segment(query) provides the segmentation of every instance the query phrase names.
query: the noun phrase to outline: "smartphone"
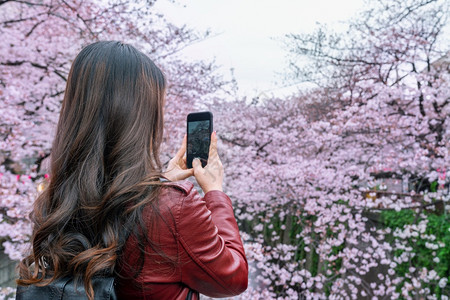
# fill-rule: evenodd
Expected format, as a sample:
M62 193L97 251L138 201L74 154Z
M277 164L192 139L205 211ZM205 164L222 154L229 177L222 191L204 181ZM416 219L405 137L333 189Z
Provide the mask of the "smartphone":
M207 165L207 161L209 156L209 151L211 140L211 136L213 129L213 116L211 112L207 111L205 112L200 112L192 113L188 114L187 119L187 149L186 158L187 168L192 168L192 162L194 158L199 158L204 168Z

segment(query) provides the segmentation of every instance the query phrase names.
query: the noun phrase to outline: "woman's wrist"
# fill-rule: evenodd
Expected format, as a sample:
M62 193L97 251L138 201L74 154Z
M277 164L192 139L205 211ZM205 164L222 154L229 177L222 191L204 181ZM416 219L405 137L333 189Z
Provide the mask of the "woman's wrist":
M213 187L203 188L202 189L205 195L207 192L217 190L223 192L222 186L211 186Z

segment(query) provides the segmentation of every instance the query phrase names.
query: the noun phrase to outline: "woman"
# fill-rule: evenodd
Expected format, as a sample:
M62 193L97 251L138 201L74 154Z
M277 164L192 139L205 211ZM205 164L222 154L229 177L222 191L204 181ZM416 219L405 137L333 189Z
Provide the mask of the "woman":
M208 164L204 169L196 159L193 169L186 169L185 157L186 139L164 173L159 158L159 150L163 132L163 111L165 95L165 78L159 68L146 56L131 46L117 42L97 42L84 48L76 58L70 71L51 156L51 177L47 188L37 199L31 216L35 227L31 238L32 253L20 263L20 285L38 284L45 285L54 279L66 276L74 276L83 280L89 299L93 299L91 280L95 275L116 274L116 291L122 299L184 299L191 295L198 300L198 292L213 297L233 296L243 292L247 286L248 266L230 200L222 191L223 168L217 152L217 137L213 132ZM203 199L188 181L179 181L193 175L205 193Z

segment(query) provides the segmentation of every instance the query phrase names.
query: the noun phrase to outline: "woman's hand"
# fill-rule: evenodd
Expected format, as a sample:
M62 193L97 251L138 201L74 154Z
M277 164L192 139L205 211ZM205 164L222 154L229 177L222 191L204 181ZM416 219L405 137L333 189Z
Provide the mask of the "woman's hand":
M208 160L207 164L205 168L203 168L201 163L198 158L193 160L193 165L194 175L198 183L206 195L208 191L214 190L218 190L222 191L223 173L223 167L217 151L217 136L215 130L211 136L211 141Z
M187 138L185 134L182 144L180 148L176 154L175 157L170 160L166 171L162 175L168 179L168 180L173 181L183 180L193 175L194 175L194 169L187 169L185 153L186 149Z

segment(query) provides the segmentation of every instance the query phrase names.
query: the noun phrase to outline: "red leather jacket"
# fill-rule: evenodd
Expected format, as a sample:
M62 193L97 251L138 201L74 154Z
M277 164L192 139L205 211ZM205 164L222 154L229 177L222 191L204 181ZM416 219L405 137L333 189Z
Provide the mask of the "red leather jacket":
M160 245L164 254L174 259L175 263L170 263L161 258L150 246L146 248L146 255L142 270L137 279L121 279L116 289L120 299L168 299L185 300L190 290L194 291L192 299L199 299L199 293L212 297L224 297L237 295L246 290L248 282L248 266L230 199L226 194L220 191L210 191L202 198L190 182L186 181L168 183L167 187L163 188L158 202L159 214L155 214L150 205L144 209L143 216L147 222L149 238ZM123 253L121 274L129 278L133 273L133 267L138 264L139 251L136 246L136 238L130 236Z

